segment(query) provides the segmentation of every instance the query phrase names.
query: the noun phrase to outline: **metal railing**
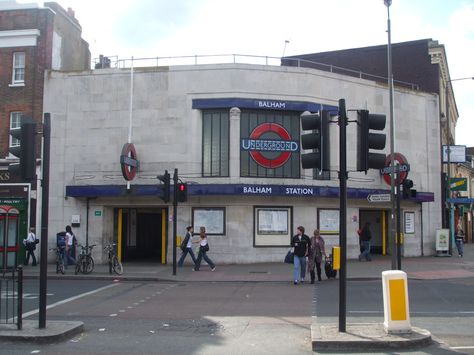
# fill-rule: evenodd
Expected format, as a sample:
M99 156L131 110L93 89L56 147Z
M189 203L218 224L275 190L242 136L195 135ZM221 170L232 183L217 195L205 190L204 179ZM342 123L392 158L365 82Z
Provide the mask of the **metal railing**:
M307 60L301 58L283 57L278 57L238 54L218 54L216 55L202 55L174 56L139 58L120 59L116 56L105 57L107 60L107 67L124 69L132 66L137 67L151 67L168 66L191 65L222 64L247 64L273 66L282 66L310 68L353 77L387 83L388 81L387 77L377 75L324 63ZM394 80L395 85L415 90L419 90L418 84L398 80ZM95 58L92 64L93 69L97 65L100 69L99 58Z
M16 324L18 330L22 330L22 316L23 306L22 302L23 298L23 270L21 266L15 269L6 269L0 270L0 324Z

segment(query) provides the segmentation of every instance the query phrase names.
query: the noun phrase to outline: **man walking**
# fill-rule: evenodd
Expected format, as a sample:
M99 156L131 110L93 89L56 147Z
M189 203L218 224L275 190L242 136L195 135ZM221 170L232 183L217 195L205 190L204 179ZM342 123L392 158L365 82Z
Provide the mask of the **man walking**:
M362 230L360 237L362 252L359 256L359 261L362 261L362 258L365 258L367 261L371 261L370 250L371 231L370 230L370 222L366 222Z

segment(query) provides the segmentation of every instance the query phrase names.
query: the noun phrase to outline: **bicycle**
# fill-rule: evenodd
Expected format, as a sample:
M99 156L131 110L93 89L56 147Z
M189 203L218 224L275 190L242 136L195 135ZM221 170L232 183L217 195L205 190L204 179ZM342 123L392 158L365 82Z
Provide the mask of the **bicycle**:
M123 272L123 268L122 263L118 260L117 253L114 248L118 245L114 243L107 245L104 248L108 255L109 273L112 274L112 269L116 274L121 275Z
M95 245L96 244L87 246L79 245L81 249L78 260L76 262L75 272L76 276L80 271L84 274L88 274L92 272L94 268L94 261L91 255L92 250L94 246L97 246Z
M64 274L65 272L64 256L64 252L65 248L61 247L55 247L57 248L52 248L48 250L55 251L56 259L56 271L57 275L59 273Z

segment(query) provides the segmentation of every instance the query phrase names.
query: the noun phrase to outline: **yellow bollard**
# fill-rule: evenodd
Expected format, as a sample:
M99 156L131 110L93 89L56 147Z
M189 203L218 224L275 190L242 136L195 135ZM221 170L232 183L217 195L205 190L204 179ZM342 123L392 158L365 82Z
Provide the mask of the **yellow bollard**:
M181 245L181 238L183 238L179 235L177 235L176 240L176 246L179 248Z
M387 333L405 333L411 331L409 311L409 306L407 282L407 276L405 272L397 270L382 271L383 292L384 310L384 328Z
M335 270L340 270L340 256L341 248L337 246L334 246L332 249L333 268Z

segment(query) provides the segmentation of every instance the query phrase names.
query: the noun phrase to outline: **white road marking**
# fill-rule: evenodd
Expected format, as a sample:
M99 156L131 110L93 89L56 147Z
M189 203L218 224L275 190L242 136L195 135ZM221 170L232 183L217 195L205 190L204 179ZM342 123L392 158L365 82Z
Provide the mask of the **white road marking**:
M111 284L85 293L74 296L47 306L46 309L50 309L81 298L87 296L94 294L115 286L120 285L117 283L113 284ZM35 314L39 313L39 309L37 309L22 314L22 317L25 318Z
M457 350L461 350L474 349L474 345L472 346L459 346L449 347L452 349Z
M439 312L410 312L410 315L465 315L474 314L474 311L456 311L452 312L446 311L441 311ZM348 313L361 314L383 314L383 311L371 311L367 310L369 311L348 311Z

